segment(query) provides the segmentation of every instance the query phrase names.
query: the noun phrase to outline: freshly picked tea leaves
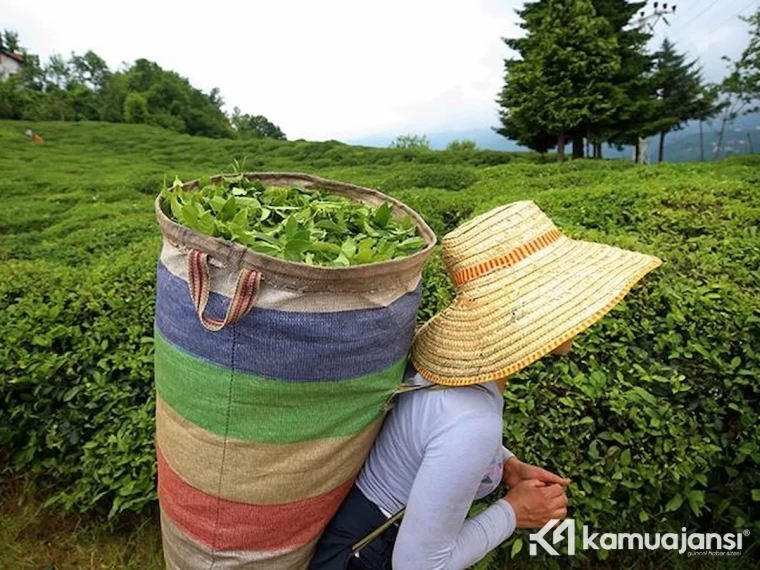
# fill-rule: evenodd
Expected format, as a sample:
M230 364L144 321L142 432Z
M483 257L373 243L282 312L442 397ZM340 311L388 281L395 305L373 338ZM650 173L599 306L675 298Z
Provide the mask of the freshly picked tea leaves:
M347 266L365 264L405 257L424 249L426 243L417 233L414 222L408 216L400 220L393 218L390 204L373 207L321 190L274 186L266 187L257 181L250 182L243 175L225 176L218 184L201 181L200 189L185 190L177 177L171 186L161 191L163 208L168 216L180 224L201 233L241 243L254 251L290 261L323 266Z

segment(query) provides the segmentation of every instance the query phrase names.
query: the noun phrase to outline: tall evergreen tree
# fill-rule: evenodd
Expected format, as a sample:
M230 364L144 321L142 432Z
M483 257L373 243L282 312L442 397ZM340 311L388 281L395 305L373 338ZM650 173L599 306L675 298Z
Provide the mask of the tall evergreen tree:
M595 146L595 156L601 157L602 140L614 139L617 143L637 144L639 134L651 120L656 112L654 102L654 88L648 77L653 66L653 58L647 51L647 44L651 37L645 28L631 24L646 5L646 1L610 0L592 0L598 15L608 20L618 40L618 53L620 57L620 70L611 81L618 88L614 95L618 98L615 111L608 120L596 122L590 126L590 134Z
M702 101L705 91L702 81L701 71L696 60L687 61L686 54L677 52L674 44L666 38L655 55L655 61L654 82L656 86L659 117L656 124L659 135L658 161L662 162L664 155L664 143L666 135L673 130L680 129L687 121L697 118L702 109Z
M611 140L617 144L635 144L657 112L654 106L655 89L648 75L653 65L653 57L647 53L646 47L651 35L643 28L629 25L647 3L642 1L616 0L591 0L598 16L605 18L609 23L617 39L620 62L619 71L605 83L598 86L600 90L606 91L605 95L608 102L615 110L609 115L579 127L576 132L570 133L574 143L574 157L582 157L582 140L585 136L593 142L593 156L601 158L603 141ZM531 31L538 29L550 5L549 0L540 0L526 3L518 13L521 18L520 26L527 32L523 37L504 39L505 43L523 59L536 41ZM539 132L534 125L526 124L527 131L520 136L505 134L504 127L495 130L506 136L512 136L522 144L539 151L545 151L551 134Z
M522 13L527 34L524 38L505 41L522 55L522 59L514 59L505 61L505 86L499 98L502 109L500 113L502 126L498 132L535 148L547 133L553 135L558 147L558 160L564 160L564 147L568 138L594 121L606 120L614 111L614 104L609 97L609 79L619 72L620 60L616 38L607 20L597 16L590 0L549 0L526 5Z

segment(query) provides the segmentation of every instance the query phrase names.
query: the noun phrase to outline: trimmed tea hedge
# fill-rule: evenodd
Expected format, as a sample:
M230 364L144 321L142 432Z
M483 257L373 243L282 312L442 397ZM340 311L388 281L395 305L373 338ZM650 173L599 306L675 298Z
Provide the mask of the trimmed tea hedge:
M394 194L419 211L440 235L493 206L520 199L534 199L566 233L660 255L665 264L645 279L609 316L580 336L568 358L545 358L511 379L506 393L505 442L519 456L571 477L570 515L600 531L656 531L688 529L718 532L749 528L754 536L760 532L760 423L758 419L760 387L760 160L750 158L703 164L635 168L624 163L581 161L558 166L519 162L475 169L477 179L456 193L439 186L417 188L406 167L345 167L338 160L318 169L316 174L380 187L390 179ZM179 148L180 134L154 139L150 128L142 140L136 127L113 128L115 151L102 138L87 146L87 125L67 125L82 140L69 148L54 139L34 148L10 136L23 125L0 121L0 141L14 152L0 156L5 217L0 220L0 333L0 448L6 459L4 473L39 475L62 505L81 511L139 511L154 500L152 348L153 284L159 241L153 218L151 196L136 181L140 172L156 172L155 156L165 148ZM428 318L451 302L453 289L436 255L426 268L420 321ZM200 146L176 155L162 171L187 177L225 168L230 155L213 164L194 164ZM492 558L496 567L512 555L527 558L527 533L520 532ZM267 164L281 160L272 153L287 148L277 144L256 158ZM308 170L307 165L280 163L283 169ZM212 155L213 145L230 143L200 140ZM35 166L40 160L55 160L50 169ZM131 139L135 151L121 149Z

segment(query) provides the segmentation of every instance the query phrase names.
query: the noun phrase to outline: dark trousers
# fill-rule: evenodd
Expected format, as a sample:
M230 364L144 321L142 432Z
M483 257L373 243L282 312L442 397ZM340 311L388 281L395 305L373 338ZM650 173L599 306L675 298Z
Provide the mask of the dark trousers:
M387 520L378 507L368 500L358 488L354 485L341 507L331 521L317 544L316 553L310 565L310 570L391 570L392 553L398 528L397 523L367 545L355 557L350 554L353 545L375 530Z

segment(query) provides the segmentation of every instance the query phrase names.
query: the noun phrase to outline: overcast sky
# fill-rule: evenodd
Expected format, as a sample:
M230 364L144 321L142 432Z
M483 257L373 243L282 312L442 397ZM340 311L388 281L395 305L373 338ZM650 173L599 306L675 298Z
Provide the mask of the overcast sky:
M146 0L111 2L100 0L0 0L0 28L8 27L19 32L23 46L46 59L51 53L80 53L92 48L113 68L143 56L190 79L192 84L206 91L219 86L229 110L238 105L244 112L264 115L280 126L291 139L344 139L376 134L419 133L493 126L497 116L494 99L502 83L502 61L509 53L499 38L518 33L514 11L523 2L511 0L218 0L205 2ZM718 80L723 73L722 55L736 56L747 42L746 27L736 16L753 12L760 0L690 0L681 2L669 28L661 22L655 40L660 43L665 34L702 61L709 79Z

